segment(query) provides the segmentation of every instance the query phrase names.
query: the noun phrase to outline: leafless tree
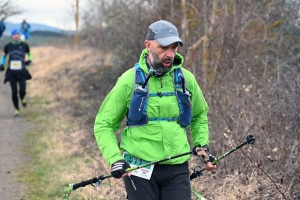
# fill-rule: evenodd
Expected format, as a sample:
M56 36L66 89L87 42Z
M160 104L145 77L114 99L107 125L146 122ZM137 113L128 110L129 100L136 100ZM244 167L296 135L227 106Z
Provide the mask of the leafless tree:
M4 0L0 2L0 19L3 20L4 20L9 17L15 15L20 14L22 11L16 6L15 2L14 2L11 0Z

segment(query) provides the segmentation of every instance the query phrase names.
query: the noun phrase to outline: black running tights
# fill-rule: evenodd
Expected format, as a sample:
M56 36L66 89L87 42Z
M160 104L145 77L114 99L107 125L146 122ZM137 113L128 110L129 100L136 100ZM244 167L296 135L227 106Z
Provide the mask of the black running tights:
M10 82L11 89L12 93L12 99L14 106L15 109L19 110L18 95L18 91L17 82L19 85L19 95L21 100L24 99L24 98L26 94L26 80L20 80L15 77L11 77L9 82Z

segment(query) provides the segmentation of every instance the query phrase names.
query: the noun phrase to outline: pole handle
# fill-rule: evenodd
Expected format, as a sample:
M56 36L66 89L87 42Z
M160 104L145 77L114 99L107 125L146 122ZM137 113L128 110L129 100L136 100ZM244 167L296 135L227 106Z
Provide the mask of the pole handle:
M94 182L95 183L99 182L99 179L96 177L93 178L89 180L83 181L79 183L73 185L73 190L75 190L81 187L84 187L91 184L91 186Z

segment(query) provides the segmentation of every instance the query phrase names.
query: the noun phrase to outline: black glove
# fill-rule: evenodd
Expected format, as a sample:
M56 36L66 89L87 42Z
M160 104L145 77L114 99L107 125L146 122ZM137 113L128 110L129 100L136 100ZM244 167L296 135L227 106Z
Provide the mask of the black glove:
M115 161L117 162L113 163L111 170L111 175L115 178L121 178L123 174L127 173L124 171L128 168L130 168L130 164L128 163L124 160L118 160L120 161Z
M210 155L209 149L207 145L205 145L201 147L197 146L193 148L192 153L195 155L199 156L200 160L204 163L207 164L208 162L212 162L217 159L211 154Z
M26 62L25 60L25 65L28 66L30 65L32 61L31 60L27 60Z
M0 71L4 71L4 66L2 65L0 65Z

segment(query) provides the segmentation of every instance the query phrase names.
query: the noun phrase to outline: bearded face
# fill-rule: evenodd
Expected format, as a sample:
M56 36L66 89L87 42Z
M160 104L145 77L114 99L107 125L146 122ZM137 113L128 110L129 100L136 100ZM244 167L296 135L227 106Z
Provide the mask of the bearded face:
M173 63L173 59L169 57L160 59L156 53L154 51L151 47L150 54L152 58L152 66L155 71L159 74L164 74L168 72L172 67Z

